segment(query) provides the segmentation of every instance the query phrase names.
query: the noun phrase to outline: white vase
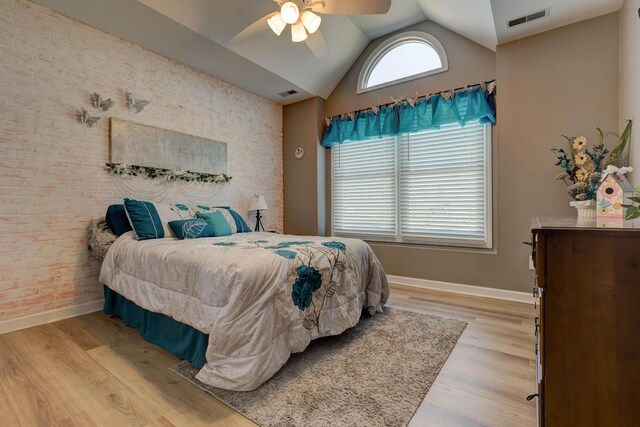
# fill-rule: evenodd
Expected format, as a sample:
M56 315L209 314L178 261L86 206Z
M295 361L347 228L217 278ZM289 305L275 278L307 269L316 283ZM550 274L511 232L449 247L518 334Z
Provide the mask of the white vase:
M574 201L570 202L570 206L572 206L576 208L578 215L578 221L587 221L596 220L597 215L596 205L596 201L592 200L588 200L586 201Z

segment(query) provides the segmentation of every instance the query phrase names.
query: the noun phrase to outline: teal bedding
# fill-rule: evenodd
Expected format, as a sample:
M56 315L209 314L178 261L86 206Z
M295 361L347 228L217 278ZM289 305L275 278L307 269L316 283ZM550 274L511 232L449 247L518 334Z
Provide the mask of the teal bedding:
M177 321L168 316L159 313L155 313L142 308L106 286L104 286L105 301L103 309L104 314L120 317L127 326L140 330L141 336L151 343L159 346L177 357L190 361L197 368L202 368L206 362L205 355L208 344L209 335L202 332L190 326Z

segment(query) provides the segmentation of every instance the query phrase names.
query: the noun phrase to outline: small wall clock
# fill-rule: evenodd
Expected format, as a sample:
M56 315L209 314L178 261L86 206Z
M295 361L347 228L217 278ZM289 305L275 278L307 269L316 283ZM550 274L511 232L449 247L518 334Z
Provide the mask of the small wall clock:
M297 147L295 151L295 156L297 159L301 159L303 158L305 153L303 148L301 147Z

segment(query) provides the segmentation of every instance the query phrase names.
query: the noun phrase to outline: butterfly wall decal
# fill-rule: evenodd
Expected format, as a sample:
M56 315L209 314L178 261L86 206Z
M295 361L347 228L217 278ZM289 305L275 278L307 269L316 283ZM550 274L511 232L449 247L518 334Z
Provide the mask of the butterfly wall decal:
M79 123L84 124L88 127L91 127L101 119L101 117L90 116L87 110L83 108L79 108L81 109L76 112L77 118Z
M127 106L129 110L134 112L136 114L143 111L144 107L150 103L146 100L137 100L133 93L129 90L126 90L126 96Z
M101 95L95 92L90 95L90 97L91 103L94 108L99 108L105 111L109 110L114 104L115 106L115 102L111 100L111 98L104 100L103 99Z

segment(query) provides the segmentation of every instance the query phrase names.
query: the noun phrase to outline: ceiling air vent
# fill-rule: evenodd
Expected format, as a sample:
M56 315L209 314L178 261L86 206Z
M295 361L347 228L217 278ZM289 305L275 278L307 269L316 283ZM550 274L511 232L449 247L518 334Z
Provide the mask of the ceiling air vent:
M507 27L510 28L536 20L542 18L549 16L549 9L547 9L537 12L521 17L510 20L507 24Z
M287 91L279 93L280 96L283 97L287 97L291 95L293 95L299 93L295 90L291 90Z

